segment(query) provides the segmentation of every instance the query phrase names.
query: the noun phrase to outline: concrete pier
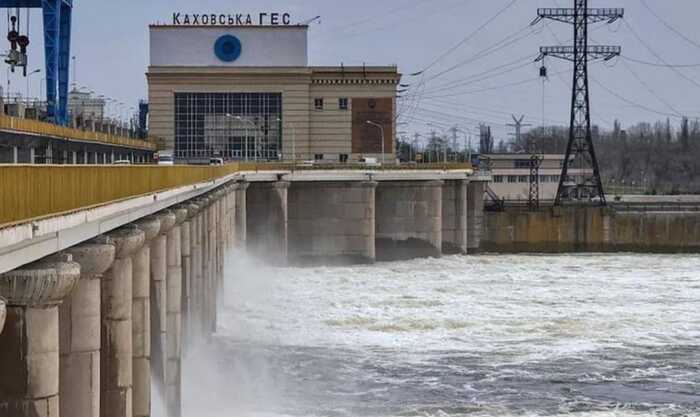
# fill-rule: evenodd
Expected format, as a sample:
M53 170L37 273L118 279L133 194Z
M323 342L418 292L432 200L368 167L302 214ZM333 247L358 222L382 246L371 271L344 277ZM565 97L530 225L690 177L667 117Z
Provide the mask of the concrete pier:
M160 223L158 235L153 240L151 244L151 251L150 300L150 308L151 330L150 336L151 344L151 360L150 365L153 388L162 394L160 398L164 398L166 359L165 350L166 346L167 316L167 236L176 224L176 216L172 211L166 210L156 215Z
M194 310L193 303L193 299L194 251L196 231L196 217L200 207L195 204L189 203L184 206L187 210L187 217L181 226L181 242L183 279L182 280L182 325L183 353L187 346L187 342L193 333L191 327L192 327Z
M218 279L218 257L217 253L218 249L217 240L217 198L216 193L211 193L207 198L207 202L205 221L206 241L205 250L206 256L204 288L205 294L205 314L203 327L207 340L215 332L216 320L216 291Z
M180 207L174 209L176 220L175 226L167 233L167 313L166 346L165 396L167 415L171 417L179 417L181 413L181 373L182 331L182 284L183 280L182 253L182 225L188 217L188 209Z
M210 293L212 274L211 270L214 266L212 264L212 242L210 234L210 220L212 216L211 209L212 197L204 197L196 200L196 202L201 208L199 216L199 226L198 230L200 243L201 262L200 263L201 271L195 284L198 298L197 302L198 306L198 313L199 322L196 330L195 341L200 341L209 334L210 302Z
M445 254L466 254L468 250L468 242L467 199L468 180L449 180L445 182L442 193L442 252Z
M249 212L247 216L247 233L248 249L250 253L272 263L282 265L286 263L287 254L288 214L288 191L291 183L285 182L269 182L267 183L253 183L247 192L247 208Z
M247 191L250 185L249 183L243 182L238 182L235 187L235 228L234 233L235 237L234 241L236 246L245 248L247 239Z
M194 341L199 340L202 334L202 326L204 306L203 281L203 234L202 230L204 217L203 212L204 208L200 200L190 207L190 240L192 263L189 287L190 296L188 308L190 312L189 316L187 320L188 324L188 345L194 344Z
M136 227L144 232L145 236L144 246L133 255L133 287L132 291L133 297L132 313L133 361L133 417L150 417L151 401L150 393L151 381L151 371L150 367L151 353L150 281L151 277L151 253L150 244L154 238L158 236L161 227L160 220L156 217L147 217L135 223Z
M108 234L115 244L116 248L115 260L112 266L103 276L101 283L101 308L102 318L100 372L100 417L131 417L133 409L133 341L132 337L133 277L133 262L131 257L142 247L145 241L145 233L131 225Z
M100 403L100 356L101 338L100 334L101 322L100 304L101 300L101 277L111 266L115 259L116 249L113 243L106 237L99 237L91 241L72 248L66 251L81 268L80 278L74 291L59 307L60 373L60 414L64 416L85 417L99 417Z
M309 264L324 263L328 264L371 263L375 261L375 191L378 183L370 181L355 182L322 182L294 183L288 193L288 257L290 262L296 264Z
M2 334L2 330L3 331L6 318L6 306L7 302L4 298L0 297L0 334Z
M4 274L0 276L0 295L7 300L7 317L4 330L0 337L0 369L2 373L0 380L0 417L59 417L59 319L58 306L74 289L80 277L80 265L72 261L71 255L63 255L60 262L49 262L41 261Z
M478 252L482 246L481 242L483 234L484 218L484 197L486 182L478 181L480 182L469 182L467 190L467 227L468 249L469 253Z
M376 230L377 260L388 261L430 256L439 257L442 253L442 199L443 181L394 181L390 182L381 182L377 188L377 213Z

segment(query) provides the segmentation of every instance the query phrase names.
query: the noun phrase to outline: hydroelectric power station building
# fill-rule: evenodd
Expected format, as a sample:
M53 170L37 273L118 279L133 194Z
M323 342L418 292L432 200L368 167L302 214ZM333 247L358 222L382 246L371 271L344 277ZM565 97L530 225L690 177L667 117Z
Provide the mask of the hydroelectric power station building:
M160 139L179 161L193 161L217 157L229 160L264 161L320 160L338 162L354 161L364 157L381 157L383 149L386 160L393 159L396 112L396 91L400 78L396 66L376 67L314 67L309 65L308 48L308 25L289 25L289 15L265 14L239 22L225 18L194 22L175 14L172 24L150 25L150 65L147 73L150 109L149 134Z

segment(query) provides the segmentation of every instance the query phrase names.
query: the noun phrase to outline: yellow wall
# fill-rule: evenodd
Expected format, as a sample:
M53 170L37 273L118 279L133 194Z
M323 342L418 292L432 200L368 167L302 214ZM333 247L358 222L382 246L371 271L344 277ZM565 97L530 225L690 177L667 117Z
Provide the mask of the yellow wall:
M23 133L29 133L74 140L93 142L104 144L114 145L137 149L151 150L155 150L155 144L144 141L106 134L99 132L84 131L33 120L17 118L3 115L0 115L0 129L15 131Z
M164 190L220 178L237 171L237 163L223 166L89 166L6 165L0 166L0 226L28 220L86 208Z

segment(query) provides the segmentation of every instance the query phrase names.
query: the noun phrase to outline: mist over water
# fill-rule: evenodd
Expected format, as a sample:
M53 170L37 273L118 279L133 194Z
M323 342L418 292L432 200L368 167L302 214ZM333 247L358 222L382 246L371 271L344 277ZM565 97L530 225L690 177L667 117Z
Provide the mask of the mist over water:
M624 255L521 256L450 257L352 267L272 268L230 254L227 266L225 304L219 312L219 331L210 344L200 346L188 355L184 371L184 416L211 417L254 416L479 416L700 416L700 259L696 256Z

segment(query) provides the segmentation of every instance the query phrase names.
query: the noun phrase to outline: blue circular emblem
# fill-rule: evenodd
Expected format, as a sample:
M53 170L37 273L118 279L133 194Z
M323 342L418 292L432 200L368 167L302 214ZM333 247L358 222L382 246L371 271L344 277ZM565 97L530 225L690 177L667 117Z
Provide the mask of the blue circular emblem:
M232 62L239 58L241 54L242 50L242 45L240 41L237 37L230 35L224 35L218 38L214 46L214 50L216 55L221 61L228 62Z

